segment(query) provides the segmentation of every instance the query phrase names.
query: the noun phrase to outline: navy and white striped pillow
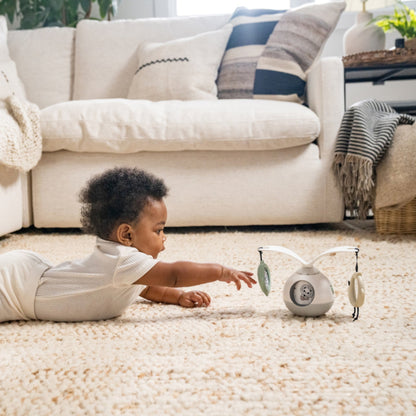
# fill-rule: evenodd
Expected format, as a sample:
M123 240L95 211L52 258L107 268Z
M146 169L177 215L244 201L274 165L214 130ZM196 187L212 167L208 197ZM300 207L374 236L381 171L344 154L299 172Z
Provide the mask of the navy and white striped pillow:
M243 7L238 7L229 20L233 27L220 68L217 82L218 88L218 96L220 99L233 98L253 98L253 89L258 61L264 51L266 44L278 21L283 15L285 11L262 9L250 10Z
M326 41L334 29L345 6L345 2L331 2L333 3L307 5L285 12L257 10L250 11L238 9L231 19L234 26L220 70L218 80L219 98L249 98L272 99L304 103L307 72L319 55ZM231 42L235 31L237 40ZM272 25L271 21L275 21L270 32L266 32ZM260 44L269 33L265 44ZM257 49L251 49L254 44Z

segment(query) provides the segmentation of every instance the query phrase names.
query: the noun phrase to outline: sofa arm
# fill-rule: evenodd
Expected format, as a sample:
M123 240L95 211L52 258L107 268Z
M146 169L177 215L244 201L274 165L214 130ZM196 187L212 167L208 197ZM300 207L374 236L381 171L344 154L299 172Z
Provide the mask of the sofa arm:
M318 143L321 158L326 159L331 163L337 135L342 119L344 112L344 75L343 66L341 58L335 57L326 57L320 59L311 69L307 78L307 103L310 109L314 111L319 117L321 124L321 131L318 139Z

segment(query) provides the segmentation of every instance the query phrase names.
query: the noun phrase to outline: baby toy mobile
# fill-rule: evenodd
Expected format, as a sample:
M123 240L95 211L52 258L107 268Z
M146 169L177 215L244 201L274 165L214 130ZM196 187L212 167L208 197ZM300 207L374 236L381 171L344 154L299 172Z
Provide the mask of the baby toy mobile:
M334 300L334 290L328 278L312 265L323 256L340 252L354 252L356 257L356 262L355 271L348 283L348 295L350 302L354 308L353 316L353 320L358 319L359 313L359 308L363 305L365 298L365 291L361 273L358 272L358 256L359 248L347 246L335 247L323 252L308 263L294 252L282 246L264 246L258 248L260 256L260 263L258 269L258 279L260 287L266 296L270 293L271 283L271 277L269 268L263 260L263 251L273 251L286 254L298 260L303 266L289 277L284 286L283 293L283 299L288 309L295 315L308 316L318 316L326 313L332 307Z

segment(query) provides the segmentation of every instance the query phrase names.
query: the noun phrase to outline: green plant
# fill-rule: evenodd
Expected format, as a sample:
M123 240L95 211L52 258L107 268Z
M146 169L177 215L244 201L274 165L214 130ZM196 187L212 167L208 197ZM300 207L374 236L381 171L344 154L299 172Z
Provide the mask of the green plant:
M6 15L11 23L17 20L19 29L29 29L48 26L64 26L75 27L78 22L83 19L91 19L95 18L91 15L93 3L97 2L99 9L99 14L102 19L110 19L116 13L118 0L1 0L0 5L0 15Z
M396 6L395 6L393 14L389 15L382 15L375 17L372 21L377 25L382 28L384 32L395 29L400 33L403 38L407 39L411 39L416 37L416 15L415 10L411 9L400 1L398 1Z

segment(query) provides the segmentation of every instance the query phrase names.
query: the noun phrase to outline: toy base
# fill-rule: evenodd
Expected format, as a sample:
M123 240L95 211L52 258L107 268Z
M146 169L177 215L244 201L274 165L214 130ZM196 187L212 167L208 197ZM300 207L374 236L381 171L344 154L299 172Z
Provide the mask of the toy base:
M296 315L305 316L319 316L325 314L331 307L335 300L333 288L329 280L320 272L316 268L304 266L288 278L284 286L283 295L284 302L289 310Z
M302 307L303 306L297 306L292 303L285 302L286 306L294 315L314 317L323 315L333 306L333 300L332 302L321 304L314 304Z

